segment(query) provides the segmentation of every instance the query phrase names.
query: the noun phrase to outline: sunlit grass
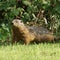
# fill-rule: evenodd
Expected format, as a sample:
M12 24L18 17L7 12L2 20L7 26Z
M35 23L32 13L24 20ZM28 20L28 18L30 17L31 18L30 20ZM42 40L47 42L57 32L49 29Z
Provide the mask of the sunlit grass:
M54 44L50 43L43 43L45 44L41 43L40 44L36 44L24 45L19 44L15 45L11 46L13 45L1 46L0 47L0 60L60 60L60 44L58 43L52 43Z

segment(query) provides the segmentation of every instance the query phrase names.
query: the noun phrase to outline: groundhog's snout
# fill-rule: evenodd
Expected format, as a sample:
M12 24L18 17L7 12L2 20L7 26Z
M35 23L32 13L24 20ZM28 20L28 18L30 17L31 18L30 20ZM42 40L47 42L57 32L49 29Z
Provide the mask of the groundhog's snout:
M13 22L11 22L11 25L13 25Z
M11 26L12 25L15 23L15 24L18 23L18 20L14 20L11 22Z

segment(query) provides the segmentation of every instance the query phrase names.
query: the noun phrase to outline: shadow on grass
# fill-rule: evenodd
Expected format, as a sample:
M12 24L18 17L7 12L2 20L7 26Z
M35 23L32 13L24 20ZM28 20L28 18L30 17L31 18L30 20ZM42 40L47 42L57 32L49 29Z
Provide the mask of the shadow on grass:
M21 41L17 43L12 44L12 41L7 40L5 41L0 40L0 46L4 46L11 45L15 45L19 44L20 45L24 45L24 43L25 42ZM52 43L60 43L60 40L57 40L53 42L31 42L29 45L32 45L37 44L37 45L41 43L45 44L43 43L45 43L49 44L47 43L51 44L50 43L54 44Z

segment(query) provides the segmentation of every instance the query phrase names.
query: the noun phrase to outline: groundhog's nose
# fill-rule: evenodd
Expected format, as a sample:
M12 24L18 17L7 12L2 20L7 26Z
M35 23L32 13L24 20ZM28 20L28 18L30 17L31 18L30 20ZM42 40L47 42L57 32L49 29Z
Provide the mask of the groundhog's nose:
M13 25L13 23L10 24Z

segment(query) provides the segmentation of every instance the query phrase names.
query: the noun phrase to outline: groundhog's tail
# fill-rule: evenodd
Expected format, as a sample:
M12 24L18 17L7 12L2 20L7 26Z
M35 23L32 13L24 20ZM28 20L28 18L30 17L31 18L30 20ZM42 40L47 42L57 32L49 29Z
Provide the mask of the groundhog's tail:
M55 36L54 40L57 41L59 41L60 40L60 36Z

